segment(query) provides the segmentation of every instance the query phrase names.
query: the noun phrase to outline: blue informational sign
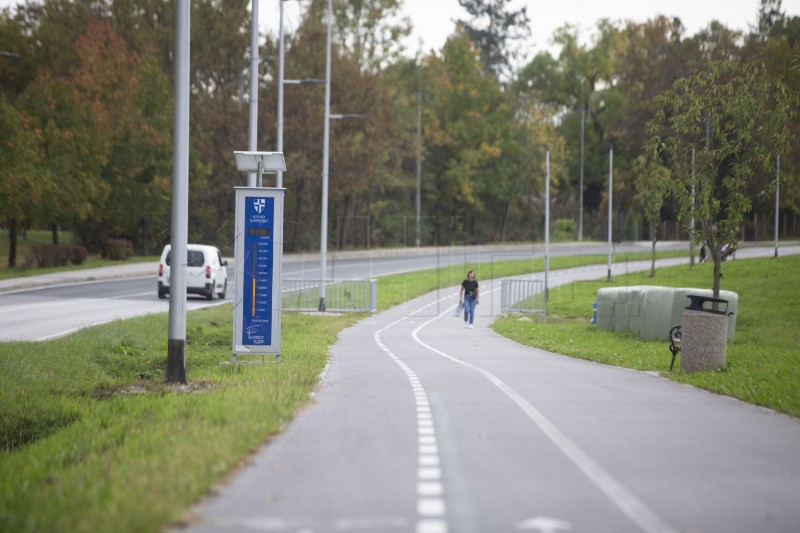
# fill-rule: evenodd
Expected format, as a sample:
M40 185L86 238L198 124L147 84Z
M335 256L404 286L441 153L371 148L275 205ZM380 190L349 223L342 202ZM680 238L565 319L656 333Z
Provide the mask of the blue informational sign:
M236 209L236 297L234 311L234 329L233 354L280 354L280 279L282 255L282 243L283 189L237 188Z
M245 220L243 268L244 277L243 281L244 291L242 300L243 310L243 324L240 345L271 345L271 332L273 289L272 284L273 264L274 198L245 196Z

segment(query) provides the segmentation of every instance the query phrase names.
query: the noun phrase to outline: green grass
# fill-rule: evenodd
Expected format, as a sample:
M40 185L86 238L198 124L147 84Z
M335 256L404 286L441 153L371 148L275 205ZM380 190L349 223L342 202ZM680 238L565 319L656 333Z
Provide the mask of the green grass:
M668 372L671 356L667 348L667 341L641 341L631 333L622 334L601 330L589 323L597 289L609 285L604 281L577 283L551 290L546 323L529 322L516 315L499 319L493 325L495 331L519 342L551 351L598 362L642 370L660 371L675 380L800 417L800 286L797 282L797 273L800 268L800 256L787 256L777 259L761 259L739 260L723 263L722 289L736 292L739 296L739 314L737 318L735 340L727 349L727 366L723 371L694 373ZM651 279L646 272L615 280L619 284L707 288L711 286L713 264L705 263L691 269L685 266L658 269L656 278Z
M358 317L314 317L285 313L281 363L230 367L220 363L230 360L231 309L228 305L187 315L187 361L189 388L183 390L163 384L166 349L167 315L159 314L95 327L61 339L40 343L5 343L0 346L0 418L0 531L87 531L157 531L181 518L187 507L204 494L247 455L280 430L306 402L326 362L328 345L334 342L338 330L354 322Z

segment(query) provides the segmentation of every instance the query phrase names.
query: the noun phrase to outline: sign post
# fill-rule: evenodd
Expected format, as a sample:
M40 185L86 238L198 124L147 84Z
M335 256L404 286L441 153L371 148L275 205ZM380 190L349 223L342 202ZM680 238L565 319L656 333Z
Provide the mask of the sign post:
M236 211L235 246L236 268L234 305L233 360L237 361L239 355L274 355L280 359L281 313L281 277L283 238L283 213L284 189L236 187Z

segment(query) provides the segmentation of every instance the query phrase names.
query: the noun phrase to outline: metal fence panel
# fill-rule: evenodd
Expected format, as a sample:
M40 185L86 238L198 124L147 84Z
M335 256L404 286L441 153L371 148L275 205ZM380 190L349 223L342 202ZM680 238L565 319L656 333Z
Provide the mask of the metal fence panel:
M545 314L544 287L544 280L526 280L504 279L501 283L501 312L529 313L543 315Z
M373 313L377 311L377 280L331 280L326 282L325 306L327 311L336 312L368 312ZM317 311L319 306L319 280L313 280L283 279L282 309L286 311Z

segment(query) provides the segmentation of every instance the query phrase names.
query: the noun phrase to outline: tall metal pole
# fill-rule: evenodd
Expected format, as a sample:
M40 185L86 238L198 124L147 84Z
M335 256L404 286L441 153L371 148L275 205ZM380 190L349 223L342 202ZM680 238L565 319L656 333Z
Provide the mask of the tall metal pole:
M545 266L544 270L545 274L545 294L544 299L545 303L544 308L546 317L548 298L549 300L549 242L550 220L550 156L549 145L545 144L546 154L546 166L545 211Z
M608 201L608 255L607 280L611 282L612 246L612 213L613 191L613 144L609 150L609 178Z
M691 170L691 206L690 229L690 266L694 268L695 262L695 246L694 242L695 228L695 218L694 214L695 210L695 146L692 147Z
M249 109L248 146L248 151L257 151L257 127L258 105L258 91L259 63L260 61L258 43L258 0L252 0L251 42L250 59L250 86ZM253 172L248 173L248 187L255 187L257 184L257 174Z
M580 162L579 185L579 209L578 232L578 240L582 242L583 214L584 207L583 203L584 183L584 143L585 121L586 104L584 104L581 109L580 138Z
M417 143L416 150L416 196L415 200L416 208L416 247L421 247L420 236L421 208L421 162L422 140L422 91L418 88L417 101Z
M279 0L279 55L278 78L278 96L277 129L277 151L283 154L283 125L284 103L284 59L285 55L284 32L284 0ZM276 172L276 187L279 188L283 187L282 169Z
M332 10L332 0L328 0L327 11L326 71L325 78L324 134L323 156L322 193L320 259L320 269L321 273L319 291L319 312L325 311L326 288L325 283L326 274L328 199L329 157L330 113L331 69Z
M170 295L168 335L168 350L166 372L166 381L170 383L186 383L185 351L186 333L186 282L185 275L187 259L188 219L189 132L189 94L190 88L189 77L190 55L190 0L178 0L176 8L176 48L175 65L172 190L171 246Z
M776 159L776 182L775 217L774 240L775 240L774 257L777 258L778 256L779 223L779 214L780 180L780 155L778 155Z

